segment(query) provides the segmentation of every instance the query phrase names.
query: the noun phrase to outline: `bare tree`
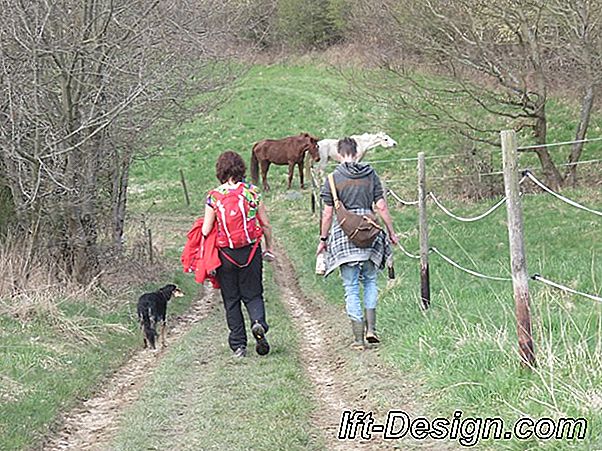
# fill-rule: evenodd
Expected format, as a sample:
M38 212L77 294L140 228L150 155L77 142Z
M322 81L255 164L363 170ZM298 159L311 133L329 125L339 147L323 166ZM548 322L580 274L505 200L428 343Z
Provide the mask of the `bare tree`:
M590 122L597 93L602 82L602 37L601 32L602 22L602 3L595 0L577 0L569 2L564 2L560 0L551 0L546 3L546 7L550 14L550 22L555 24L558 29L556 35L558 39L558 48L561 60L557 73L566 70L569 76L568 84L580 92L580 112L575 134L575 141L585 140ZM581 157L583 146L583 142L578 142L572 145L564 178L565 183L572 185L576 184L577 167L574 163L578 162Z
M378 28L366 13L366 8L376 8L373 2L359 2L354 13L363 36L369 26L377 34L384 29L383 47L378 56L382 65L390 72L379 80L381 86L385 83L403 112L418 118L427 125L451 131L476 141L497 145L499 129L512 127L518 131L530 130L536 145L546 143L548 134L548 105L550 89L555 86L560 74L569 73L565 80L582 80L583 99L576 139L585 137L600 73L599 2L584 0L573 2L533 0L514 1L504 0L493 2L481 0L426 0L422 2L407 0L381 0ZM547 181L553 187L557 188L576 175L574 165L563 175L544 146L535 150ZM439 83L424 79L424 68L443 77ZM577 145L570 154L569 163L579 160L582 147ZM416 65L408 67L407 60L412 58L420 67L415 71Z
M98 271L99 235L109 228L112 241L118 246L122 239L130 165L134 156L159 136L158 130L174 120L210 107L210 102L202 102L190 107L192 96L217 90L232 80L235 74L229 61L233 46L228 21L237 14L228 2L213 0L194 1L180 0L156 1L129 0L60 0L40 2L0 1L0 159L14 200L17 218L23 234L39 246L52 250L61 271L83 283L90 281Z

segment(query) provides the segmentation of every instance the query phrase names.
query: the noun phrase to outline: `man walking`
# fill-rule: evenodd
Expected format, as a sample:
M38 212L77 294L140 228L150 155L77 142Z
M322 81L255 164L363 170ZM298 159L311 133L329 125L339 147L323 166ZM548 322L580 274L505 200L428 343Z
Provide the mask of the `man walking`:
M326 276L339 267L345 291L346 310L351 322L355 348L364 349L364 339L370 343L376 343L380 341L376 333L377 273L385 267L386 260L392 252L390 243L397 244L399 240L394 230L381 182L371 165L356 162L357 144L352 138L344 138L338 142L338 151L342 161L334 170L334 182L339 199L346 209L357 214L373 213L373 205L385 224L388 236L382 231L374 240L370 247L361 248L354 245L333 216L334 210L334 198L328 179L322 188L320 195L325 205L322 218L320 240L317 250L318 254L325 251ZM360 280L364 287L363 305L365 309L365 316L360 297Z

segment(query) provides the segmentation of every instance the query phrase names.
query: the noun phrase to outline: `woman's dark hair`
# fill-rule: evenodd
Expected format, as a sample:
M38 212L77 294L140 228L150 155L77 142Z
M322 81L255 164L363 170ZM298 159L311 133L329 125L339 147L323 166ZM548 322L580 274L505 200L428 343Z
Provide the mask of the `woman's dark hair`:
M345 138L339 140L337 145L338 153L342 156L348 156L355 157L357 153L357 144L355 140L346 136Z
M234 182L238 182L242 181L246 173L246 166L242 157L237 153L233 151L224 151L218 158L216 164L216 175L218 180L223 184L231 178Z

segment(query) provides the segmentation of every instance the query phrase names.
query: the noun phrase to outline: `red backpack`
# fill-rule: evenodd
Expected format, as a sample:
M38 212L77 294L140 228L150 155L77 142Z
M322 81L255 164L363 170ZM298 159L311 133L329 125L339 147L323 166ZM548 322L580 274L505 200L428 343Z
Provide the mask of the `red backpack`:
M217 247L222 248L226 247L234 249L246 246L259 240L262 235L262 230L256 217L249 218L249 212L251 208L257 206L251 204L244 195L243 191L245 188L242 182L236 189L231 190L224 194L216 191L212 193L216 201L213 207L215 211L218 224Z

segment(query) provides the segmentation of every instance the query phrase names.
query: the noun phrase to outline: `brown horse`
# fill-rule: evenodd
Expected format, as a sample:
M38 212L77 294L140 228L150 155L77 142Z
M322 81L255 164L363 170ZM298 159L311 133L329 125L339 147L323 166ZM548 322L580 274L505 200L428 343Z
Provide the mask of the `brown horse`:
M309 152L314 161L319 161L319 153L317 143L318 139L306 133L277 140L267 139L258 142L253 146L251 158L251 175L253 183L257 185L259 177L259 166L261 166L261 173L263 181L263 187L264 191L268 191L267 174L270 164L283 165L288 164L288 189L290 189L294 171L295 164L297 164L299 169L300 181L301 188L304 189L303 170L303 164L306 152Z

